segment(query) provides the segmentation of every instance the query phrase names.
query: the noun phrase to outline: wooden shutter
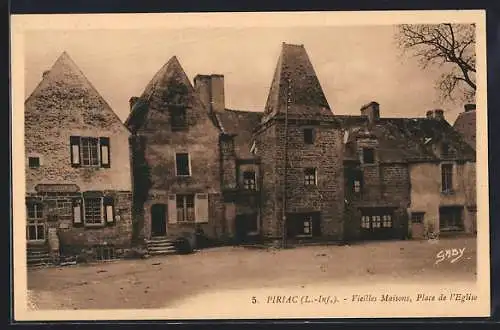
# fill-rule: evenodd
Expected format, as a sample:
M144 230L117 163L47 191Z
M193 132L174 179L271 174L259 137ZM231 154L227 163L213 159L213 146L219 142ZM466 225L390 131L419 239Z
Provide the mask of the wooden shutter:
M176 200L176 195L174 194L170 194L168 198L168 223L177 223L177 219Z
M78 167L81 165L80 152L80 137L76 136L71 136L70 139L70 145L71 165L74 167Z
M204 193L198 193L200 194L195 194L195 223L208 223L209 206L208 201L208 194Z
M115 222L114 200L111 196L107 196L103 198L104 217L106 225L113 225Z
M107 137L101 137L99 138L100 146L100 153L101 167L108 168L110 167L110 158L111 160L110 151L110 139Z
M74 226L78 227L83 225L83 203L81 198L75 198L73 201L72 207L73 219L73 224Z

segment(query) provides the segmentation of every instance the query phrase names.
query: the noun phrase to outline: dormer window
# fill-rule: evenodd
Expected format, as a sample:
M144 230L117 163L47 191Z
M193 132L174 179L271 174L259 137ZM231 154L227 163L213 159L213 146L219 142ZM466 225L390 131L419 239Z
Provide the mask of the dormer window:
M367 164L371 164L375 163L375 158L374 149L370 148L363 148L362 153L363 159L363 163Z
M177 131L186 129L187 125L186 109L184 108L173 108L170 110L171 120L171 125L172 131Z

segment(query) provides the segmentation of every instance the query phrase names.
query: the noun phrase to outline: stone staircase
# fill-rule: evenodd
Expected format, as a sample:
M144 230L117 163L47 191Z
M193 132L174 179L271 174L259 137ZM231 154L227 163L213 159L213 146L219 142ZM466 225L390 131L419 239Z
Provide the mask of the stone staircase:
M44 266L52 264L49 247L48 244L31 244L27 243L27 263L28 267L35 267Z
M153 237L149 240L146 240L146 244L147 250L149 255L153 256L154 255L162 255L177 254L177 250L175 246L174 240L170 238L161 236L163 237Z

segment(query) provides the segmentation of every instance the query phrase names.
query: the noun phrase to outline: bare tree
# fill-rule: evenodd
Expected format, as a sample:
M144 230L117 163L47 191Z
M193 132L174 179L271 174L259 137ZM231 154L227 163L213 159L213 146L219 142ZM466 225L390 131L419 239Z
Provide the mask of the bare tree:
M409 53L418 58L420 65L424 69L431 65L437 65L442 67L443 72L436 83L436 87L439 91L442 99L451 101L455 100L455 95L459 95L460 100L466 102L474 102L476 87L476 77L475 28L474 24L456 24L445 23L434 25L413 25L405 24L397 26L396 39L399 46L403 51L403 53Z

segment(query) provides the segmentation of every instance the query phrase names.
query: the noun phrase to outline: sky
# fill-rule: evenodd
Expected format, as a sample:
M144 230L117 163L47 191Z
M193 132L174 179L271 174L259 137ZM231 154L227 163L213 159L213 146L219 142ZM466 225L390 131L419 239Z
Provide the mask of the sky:
M383 26L329 26L284 28L280 27L250 27L174 28L131 30L34 30L25 34L25 99L29 96L40 81L44 71L49 69L63 51L67 52L121 119L125 120L129 113L129 99L133 96L139 96L153 76L172 56L177 56L188 77L192 80L196 74L223 74L225 78L226 108L253 111L263 111L282 43L303 44L317 74L330 106L335 114L359 114L361 106L371 101L379 102L381 117L424 117L427 110L440 108L444 110L446 119L452 124L463 108L462 104L440 103L434 85L441 72L436 68L421 70L416 59L400 53L394 40L395 27L390 25Z

